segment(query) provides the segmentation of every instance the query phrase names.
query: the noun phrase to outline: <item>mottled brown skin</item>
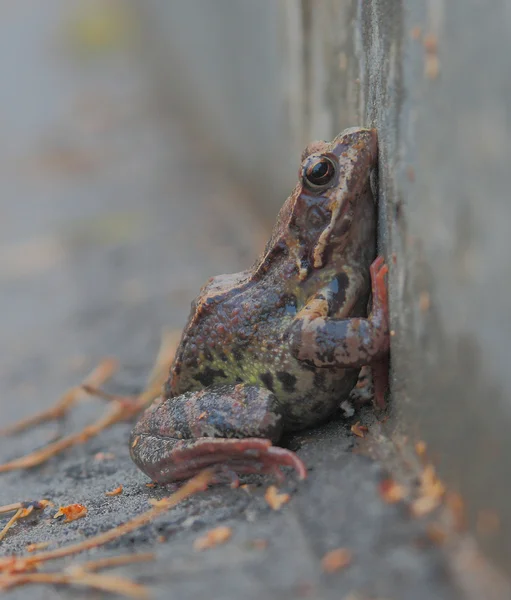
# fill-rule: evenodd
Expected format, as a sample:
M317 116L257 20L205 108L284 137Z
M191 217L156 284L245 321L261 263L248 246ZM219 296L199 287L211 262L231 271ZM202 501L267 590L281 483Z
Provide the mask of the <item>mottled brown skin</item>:
M294 453L272 445L284 431L299 430L326 421L355 386L361 365L376 365L383 376L389 343L384 259L376 259L376 208L370 185L370 173L377 165L377 139L375 130L354 128L343 132L332 143L314 142L303 152L298 184L281 209L271 237L263 253L251 270L211 278L194 302L162 398L149 408L131 433L131 455L136 464L155 481L165 483L188 478L206 466L214 466L221 477L236 479L236 474L270 472L280 475L280 465L293 466L303 478L306 468ZM384 384L375 382L378 403L382 405ZM368 318L367 307L372 290L372 310Z

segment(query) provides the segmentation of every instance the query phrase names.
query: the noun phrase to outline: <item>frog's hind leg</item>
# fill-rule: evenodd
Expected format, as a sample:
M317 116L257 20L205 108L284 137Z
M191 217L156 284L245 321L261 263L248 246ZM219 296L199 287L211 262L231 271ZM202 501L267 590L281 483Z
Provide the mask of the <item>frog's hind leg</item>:
M224 481L227 473L232 484L237 482L236 475L252 473L271 473L281 477L280 466L294 467L300 478L306 477L306 469L302 462L292 451L271 445L280 438L282 430L282 419L275 396L264 388L240 384L222 386L184 394L180 396L162 401L149 408L132 432L130 446L131 456L138 467L156 482L165 483L188 479L204 468L214 468L218 473L217 481Z
M156 462L146 463L143 469L151 478L159 483L166 483L187 479L193 476L205 468L213 468L216 473L214 481L219 483L227 480L234 486L238 485L237 475L250 474L274 474L279 479L283 478L280 466L294 467L302 480L306 475L306 470L301 460L291 451L278 447L273 446L269 440L260 438L229 439L221 438L202 438L197 440L185 440L179 441L168 451L162 454ZM142 445L153 442L147 439L139 441Z

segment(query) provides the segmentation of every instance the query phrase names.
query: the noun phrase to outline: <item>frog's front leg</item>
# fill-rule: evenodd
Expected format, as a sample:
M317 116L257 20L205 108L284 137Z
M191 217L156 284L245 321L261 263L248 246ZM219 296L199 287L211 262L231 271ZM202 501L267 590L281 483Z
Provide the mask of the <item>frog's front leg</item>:
M353 368L371 365L373 369L376 403L384 407L384 394L386 386L386 373L389 349L388 305L385 278L388 269L382 257L378 257L370 267L372 290L372 310L367 318L357 318L335 319L327 316L327 299L323 300L325 307L322 311L317 297L312 300L310 310L302 310L291 327L289 333L289 341L292 353L299 359L310 363L317 367L328 367Z
M282 431L282 418L275 396L264 388L239 384L214 387L195 392L191 392L153 404L144 414L131 433L130 450L132 458L141 470L158 483L168 483L190 478L204 468L213 467L219 475L230 474L236 478L236 474L259 473L271 473L281 476L279 466L292 466L303 479L306 475L306 470L301 460L291 451L271 445L279 439Z

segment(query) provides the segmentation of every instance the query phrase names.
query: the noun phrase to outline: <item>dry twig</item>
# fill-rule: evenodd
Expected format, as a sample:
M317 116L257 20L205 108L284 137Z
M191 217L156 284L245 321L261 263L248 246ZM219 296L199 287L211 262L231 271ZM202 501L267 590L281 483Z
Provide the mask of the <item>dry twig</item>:
M62 572L35 572L42 563L70 556L107 543L147 524L188 497L207 488L213 477L213 472L204 470L167 498L161 500L149 510L121 525L77 543L44 552L35 553L29 556L20 557L12 555L0 559L0 590L5 590L28 583L38 583L82 585L135 598L148 598L147 589L125 578L109 575L99 575L90 572L104 568L125 564L139 560L150 560L149 555L134 555L113 557L70 566Z
M155 504L152 508L124 524L75 544L44 552L35 552L29 556L19 557L14 555L0 558L0 590L7 590L23 584L38 583L81 585L134 598L148 598L148 592L146 588L128 579L112 575L97 574L93 571L105 568L142 560L151 560L154 555L131 555L114 557L73 565L60 572L36 572L37 568L43 563L75 554L107 543L145 525L189 496L206 489L212 478L212 472L203 471L180 488L177 492ZM0 473L39 465L53 456L74 445L85 442L117 422L127 420L148 406L160 393L173 360L178 338L176 333L164 334L158 356L145 390L138 397L125 397L108 394L98 389L117 370L117 360L105 359L80 385L70 389L49 409L22 420L0 431L0 434L11 434L20 432L46 421L61 419L85 393L107 399L111 404L105 414L81 431L67 436L27 455L0 465ZM16 511L0 534L0 541L16 521L26 516L35 509L43 508L48 505L48 501L31 502L20 502L0 507L0 514Z
M16 511L14 515L9 520L0 532L0 541L2 541L10 529L17 521L30 515L35 510L42 510L51 503L46 500L37 501L20 502L2 506L0 508L0 515L9 512Z
M26 501L18 502L7 505L0 506L0 514L16 511L21 508L25 509L31 506L36 510L41 510L52 504L47 500L41 500L39 501Z
M11 527L20 519L25 509L19 508L16 512L9 520L0 533L0 541L3 540L3 539L8 532Z
M128 579L113 575L98 575L93 572L101 569L129 564L136 562L149 561L154 559L154 554L136 554L134 555L124 555L76 564L70 566L62 572L32 573L20 573L0 575L0 590L4 591L25 584L36 583L80 585L127 596L128 597L144 599L150 597L146 588Z
M0 464L0 473L37 466L72 446L84 443L116 423L130 419L144 409L155 399L160 395L162 386L166 379L170 365L173 359L177 342L177 335L175 331L164 335L155 365L149 379L146 389L138 397L130 397L108 394L98 389L99 385L111 376L117 367L117 363L111 359L105 359L84 381L81 385L71 389L50 409L21 421L6 429L2 433L11 433L21 431L47 420L59 418L69 410L83 392L108 400L111 404L107 412L93 423L85 427L81 430L49 444L22 457Z
M67 390L52 407L43 411L34 414L11 425L0 430L0 435L11 435L33 427L44 422L61 419L70 410L73 405L85 396L82 386L84 385L99 386L106 382L115 372L118 368L118 364L116 360L112 358L106 358L84 379L81 385L75 386Z
M196 493L205 490L212 479L213 475L211 471L202 471L169 497L161 500L149 510L121 525L102 533L84 540L80 542L48 551L34 554L25 557L9 556L0 559L0 572L19 572L30 571L33 567L42 563L72 555L107 543L145 525L183 500Z

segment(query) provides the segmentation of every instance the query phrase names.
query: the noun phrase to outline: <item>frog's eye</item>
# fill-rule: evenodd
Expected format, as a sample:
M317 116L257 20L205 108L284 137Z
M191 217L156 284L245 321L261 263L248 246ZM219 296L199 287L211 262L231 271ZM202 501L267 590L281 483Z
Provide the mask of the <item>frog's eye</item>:
M315 192L325 189L329 186L336 174L336 165L331 159L326 156L317 156L315 157L310 157L305 166L303 174L303 182L306 187Z

